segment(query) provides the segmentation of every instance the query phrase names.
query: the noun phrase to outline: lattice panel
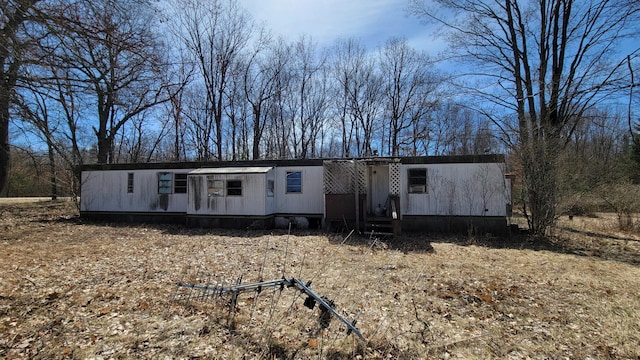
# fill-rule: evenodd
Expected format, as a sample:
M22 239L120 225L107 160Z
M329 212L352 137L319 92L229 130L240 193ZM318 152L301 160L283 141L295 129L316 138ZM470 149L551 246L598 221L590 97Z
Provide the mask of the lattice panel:
M367 169L365 165L358 163L354 166L354 160L333 160L331 161L325 161L323 165L324 169L323 181L325 194L354 194L354 174L357 167L359 193L364 194L367 192Z
M401 167L399 162L389 163L389 190L390 194L395 196L399 196L401 191L401 186L400 171Z
M368 167L364 164L359 162L357 163L358 177L358 189L360 194L367 194L368 184L368 177L369 179L368 171Z
M323 165L324 167L323 175L324 191L325 194L346 194L353 193L352 189L353 185L352 177L354 170L353 165L351 161L325 161Z

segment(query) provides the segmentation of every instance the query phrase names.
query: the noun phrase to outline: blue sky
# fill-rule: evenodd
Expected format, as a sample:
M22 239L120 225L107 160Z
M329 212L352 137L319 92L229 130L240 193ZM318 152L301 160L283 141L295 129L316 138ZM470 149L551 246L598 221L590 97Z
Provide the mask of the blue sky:
M265 23L268 28L277 36L281 35L291 40L295 40L304 34L311 36L320 46L331 46L336 39L353 37L359 39L371 50L384 44L386 40L393 36L406 37L411 46L419 50L424 50L433 54L442 49L442 42L434 39L433 30L422 24L414 17L407 16L405 11L407 4L407 0L240 0L240 4L251 13L256 21Z

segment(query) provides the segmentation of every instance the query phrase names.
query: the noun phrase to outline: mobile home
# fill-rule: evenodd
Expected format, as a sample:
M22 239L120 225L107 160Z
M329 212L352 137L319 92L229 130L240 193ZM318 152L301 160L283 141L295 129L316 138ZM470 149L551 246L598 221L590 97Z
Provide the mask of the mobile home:
M476 231L501 233L506 231L511 202L510 181L505 175L504 155L485 155L481 156L458 156L244 161L231 162L86 165L81 168L81 217L120 221L177 222L199 227L269 228L275 225L278 219L302 219L313 227L337 228L356 227L363 231L377 231L397 234L403 231Z

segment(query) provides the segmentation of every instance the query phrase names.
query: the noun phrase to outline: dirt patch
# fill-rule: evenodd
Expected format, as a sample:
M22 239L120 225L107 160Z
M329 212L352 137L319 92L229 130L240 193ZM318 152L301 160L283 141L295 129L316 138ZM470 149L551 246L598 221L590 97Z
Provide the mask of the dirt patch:
M537 248L519 240L475 239L417 235L381 244L362 237L345 240L342 236L311 232L294 234L190 229L174 226L129 225L82 222L71 202L45 202L30 204L0 205L0 357L9 358L214 358L218 359L359 358L375 359L400 358L640 358L640 297L636 296L640 283L639 253L635 242L604 238L596 242L578 234L555 239L556 247ZM366 340L346 334L345 327L335 320L323 327L320 308L308 309L304 304L305 297L293 288L271 289L239 295L235 308L229 308L229 298L175 286L179 281L203 284L232 284L277 279L285 275L312 282L314 291L334 301L340 314L356 323Z

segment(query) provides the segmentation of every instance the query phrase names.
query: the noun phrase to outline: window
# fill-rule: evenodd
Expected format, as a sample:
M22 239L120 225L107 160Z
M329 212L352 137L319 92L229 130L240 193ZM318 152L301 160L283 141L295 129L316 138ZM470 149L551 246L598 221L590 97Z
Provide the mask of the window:
M174 192L177 193L187 193L187 174L185 173L175 173L174 176L175 185Z
M408 186L409 184L408 193L427 193L427 169L424 168L420 169L408 169Z
M302 191L302 175L301 171L296 171L294 172L287 172L286 177L286 192L289 193L301 193Z
M241 196L242 194L242 181L240 180L227 180L227 195L230 196Z
M224 182L221 180L216 179L212 176L207 176L207 184L208 196L210 197L219 196L223 196L224 194Z
M275 190L274 180L267 180L267 196L269 197L273 197L274 195L274 188Z
M168 172L158 173L158 193L161 194L171 194L173 191L173 174Z
M127 176L127 193L133 193L134 191L134 173L128 173Z

